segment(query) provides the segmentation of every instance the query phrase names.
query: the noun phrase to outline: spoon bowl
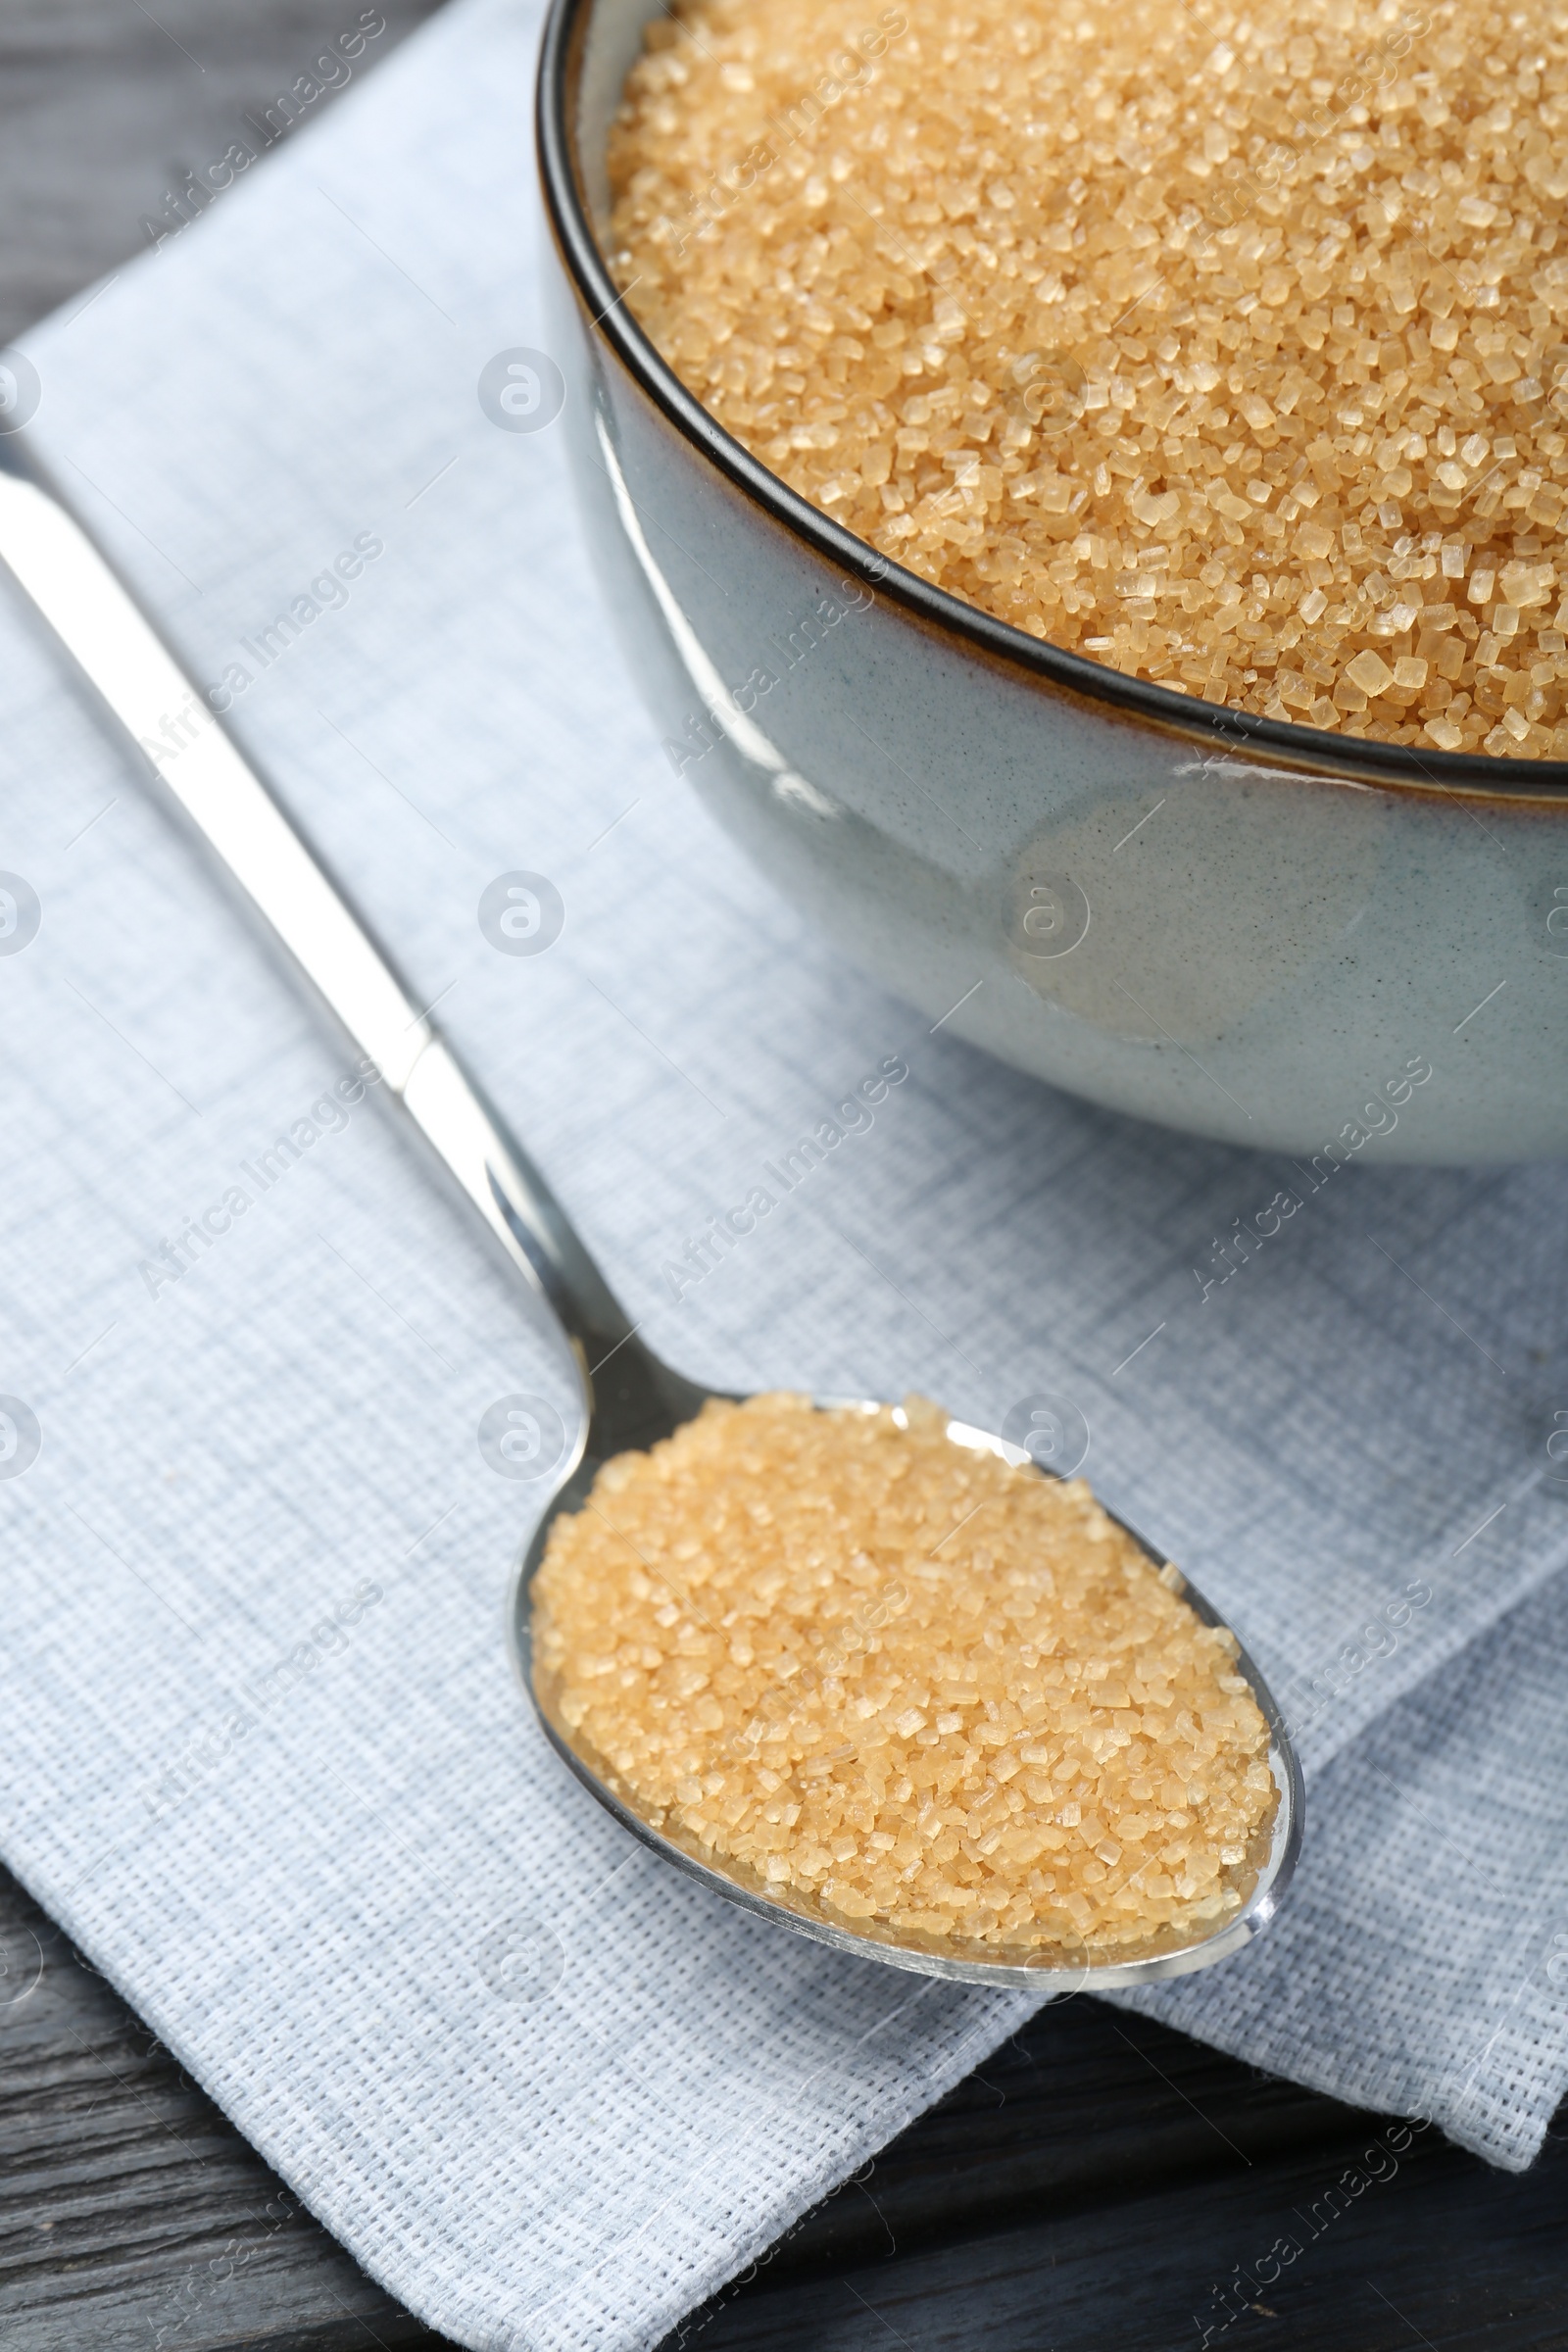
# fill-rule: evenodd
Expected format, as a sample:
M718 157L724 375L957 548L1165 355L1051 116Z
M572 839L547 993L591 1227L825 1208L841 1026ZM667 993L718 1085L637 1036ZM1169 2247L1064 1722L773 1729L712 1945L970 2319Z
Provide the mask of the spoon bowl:
M1011 1961L1000 1960L986 1947L953 1936L938 1937L872 1921L855 1929L842 1925L798 1887L768 1886L743 1867L720 1869L678 1824L644 1808L609 1760L586 1753L562 1717L558 1690L534 1655L532 1589L558 1519L581 1510L601 1467L625 1446L614 1441L614 1410L595 1413L519 1560L508 1605L508 1632L514 1668L548 1740L585 1788L628 1831L664 1860L726 1899L828 1946L948 1981L1002 1986L1026 1985L1055 1993L1129 1985L1181 1976L1229 1956L1269 1924L1286 1892L1299 1851L1303 1793L1298 1764L1275 1701L1244 1646L1234 1660L1269 1729L1268 1764L1278 1796L1272 1816L1249 1860L1257 1875L1245 1904L1206 1936L1161 1945L1134 1958L1100 1962L1048 1951ZM636 1440L642 1448L669 1436L708 1401L740 1402L733 1393L700 1391L642 1349L646 1364L672 1400L667 1423ZM1030 1454L992 1433L950 1418L946 1434L954 1444L990 1452L1018 1468L1032 1461ZM1175 1589L1203 1625L1222 1626L1224 1621L1183 1576ZM1181 1575L1138 1531L1106 1511L1167 1580ZM874 1399L816 1397L819 1410L884 1410Z

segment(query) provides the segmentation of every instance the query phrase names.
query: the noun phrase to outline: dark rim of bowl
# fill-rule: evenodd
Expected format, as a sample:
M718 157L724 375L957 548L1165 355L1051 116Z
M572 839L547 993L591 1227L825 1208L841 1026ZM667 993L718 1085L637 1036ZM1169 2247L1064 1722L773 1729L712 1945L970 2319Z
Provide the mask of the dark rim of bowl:
M720 425L684 384L632 318L602 255L580 194L569 99L592 0L553 0L542 38L537 96L538 148L544 195L555 233L594 329L604 335L630 372L683 436L775 519L838 565L860 573L927 623L1018 668L1189 737L1239 754L1267 751L1298 766L1335 769L1351 779L1436 792L1461 789L1539 801L1568 794L1568 762L1451 753L1355 738L1226 708L1137 678L1040 640L943 590L886 557L786 485Z

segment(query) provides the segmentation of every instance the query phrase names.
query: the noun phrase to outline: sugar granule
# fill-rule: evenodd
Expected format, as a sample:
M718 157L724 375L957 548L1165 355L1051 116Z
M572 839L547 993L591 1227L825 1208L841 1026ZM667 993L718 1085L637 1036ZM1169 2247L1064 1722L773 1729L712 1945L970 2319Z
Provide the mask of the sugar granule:
M902 564L1040 638L1206 701L1380 740L1520 757L1568 757L1568 605L1559 527L1568 500L1568 256L1556 252L1568 183L1568 20L1548 2L1273 0L1259 12L1149 0L915 0L876 17L865 0L679 0L651 23L611 140L612 269L652 339L716 418L797 490Z
M839 1925L979 1948L992 1958L1136 1957L1207 1936L1246 1901L1266 1852L1277 1801L1264 1720L1235 1661L1235 1637L1205 1625L1079 1481L1061 1483L951 1440L939 1407L817 1410L806 1396L775 1393L736 1405L712 1403L665 1443L606 1464L583 1510L556 1520L532 1595L539 1689L577 1750L652 1824L740 1883Z

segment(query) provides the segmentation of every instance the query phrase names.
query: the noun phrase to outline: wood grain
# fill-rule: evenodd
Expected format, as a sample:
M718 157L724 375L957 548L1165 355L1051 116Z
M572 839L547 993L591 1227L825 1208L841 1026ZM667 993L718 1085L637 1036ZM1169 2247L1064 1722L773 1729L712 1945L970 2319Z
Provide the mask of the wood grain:
M0 0L0 184L10 228L0 243L0 343L23 338L27 325L150 245L144 218L157 218L188 170L203 174L244 132L245 114L264 109L310 68L323 44L358 24L366 0ZM429 13L434 0L374 0L386 26L351 67L351 87ZM337 102L330 91L310 108L307 120Z
M1200 2352L1206 2324L1211 2344L1291 2352L1392 2352L1423 2341L1457 2352L1568 2352L1568 2141L1522 2179L1494 2173L1426 2132L1401 2143L1386 2122L1246 2068L1164 2029L1083 1999L1051 2009L784 2237L763 2262L671 2333L666 2352L882 2352L898 2342L919 2352ZM264 2352L439 2345L358 2271L29 1899L0 1872L0 2340L9 2352L212 2352L240 2344ZM1265 2287L1255 2269L1283 2237L1299 2249ZM1256 2291L1214 2299L1240 2267Z
M305 2212L141 2023L12 1880L0 1872L0 2341L8 2352L151 2352L241 2343L368 2348L439 2342L399 2310Z
M1391 2148L1390 2122L1259 2075L1170 2032L1086 1999L1057 2004L830 2201L745 2284L724 2292L668 2338L669 2352L886 2352L900 2344L925 2352L1198 2352L1205 2342L1226 2352L1561 2352L1568 2343L1568 2145L1555 2141L1531 2175L1499 2175L1425 2131ZM1268 2261L1282 2240L1298 2251Z

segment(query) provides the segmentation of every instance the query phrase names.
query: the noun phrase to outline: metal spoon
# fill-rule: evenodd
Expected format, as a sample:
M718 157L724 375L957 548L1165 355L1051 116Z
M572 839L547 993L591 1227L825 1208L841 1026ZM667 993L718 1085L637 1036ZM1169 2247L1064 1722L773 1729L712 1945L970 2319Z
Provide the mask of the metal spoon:
M766 1895L726 1875L640 1816L626 1794L577 1753L531 1667L530 1589L556 1516L580 1508L601 1466L612 1455L663 1440L717 1395L662 1363L638 1337L542 1176L484 1098L80 525L23 455L16 435L0 438L0 557L120 722L141 747L266 933L365 1056L567 1341L581 1392L581 1425L514 1579L509 1614L513 1656L547 1736L580 1782L631 1832L665 1859L728 1899L828 1945L923 1973L975 1984L1057 1990L1129 1984L1183 1974L1231 1954L1274 1917L1298 1852L1302 1804L1299 1768L1278 1709L1245 1649L1235 1660L1267 1722L1278 1803L1250 1899L1207 1936L1125 1962L1069 1961L1059 1952L1011 1964L876 1924L856 1931L831 1923L792 1890ZM988 1433L951 1421L949 1437L1021 1464L1030 1457ZM1185 1583L1185 1598L1205 1624L1222 1622ZM1157 1567L1164 1555L1127 1529Z

